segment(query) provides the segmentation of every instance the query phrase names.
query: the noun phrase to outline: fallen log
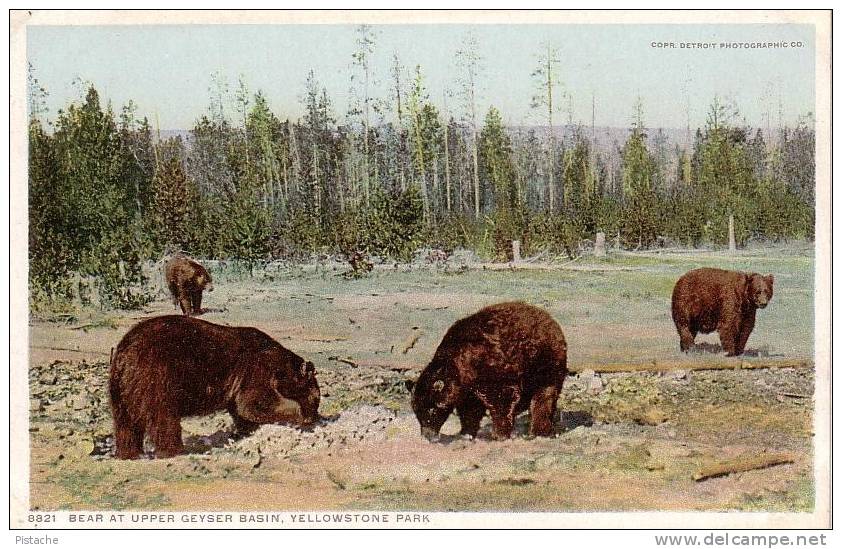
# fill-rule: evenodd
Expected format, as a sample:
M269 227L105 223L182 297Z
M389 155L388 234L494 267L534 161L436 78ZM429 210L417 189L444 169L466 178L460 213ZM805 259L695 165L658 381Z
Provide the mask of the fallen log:
M636 364L632 363L578 364L568 366L570 373L576 374L589 369L595 373L666 372L680 370L723 370L746 369L797 368L813 368L813 361L804 359L769 359L749 362L733 360L734 361L690 362L668 361ZM355 364L361 367L382 368L397 371L421 371L426 364L380 360L360 360Z
M742 457L703 468L692 475L692 479L698 482L713 478L752 470L763 469L777 465L795 463L795 458L792 454L784 453L777 454L767 454L756 456Z
M741 360L720 360L701 362L685 361L656 361L649 363L640 363L636 364L622 363L586 364L572 365L568 367L570 372L577 373L586 370L591 370L597 373L648 372L665 372L679 370L723 370L746 369L791 368L813 368L813 361L805 359L768 359L755 361Z
M778 395L782 397L786 397L798 399L807 399L812 398L812 395L806 394L786 392L778 393Z
M414 347L417 342L423 335L423 331L417 329L403 344L401 350L401 354L406 354Z
M356 364L361 367L386 369L392 371L400 373L411 371L420 371L424 368L423 364L406 363L386 361L370 360L361 360Z
M349 365L354 368L356 368L360 365L357 362L349 358L345 358L337 356L330 356L327 360L332 361L341 362Z
M36 349L58 351L66 351L76 353L109 356L109 352L97 350L77 349L50 346L32 345L31 348Z

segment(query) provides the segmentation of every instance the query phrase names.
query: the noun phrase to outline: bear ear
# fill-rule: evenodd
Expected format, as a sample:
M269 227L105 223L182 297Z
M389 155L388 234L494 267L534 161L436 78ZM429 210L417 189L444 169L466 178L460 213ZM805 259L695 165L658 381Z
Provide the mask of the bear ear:
M748 273L746 283L747 288L751 289L753 285L760 283L764 278L761 274L755 273Z
M410 379L405 379L404 384L409 393L412 393L413 389L415 385L415 381Z
M772 286L774 282L774 278L773 274L767 274L764 278L766 282L767 282L769 286Z
M313 363L309 361L304 361L301 365L301 375L306 376L311 375L315 373L315 368Z
M432 387L434 391L441 392L444 388L445 384L443 380L439 379L440 380L435 381Z

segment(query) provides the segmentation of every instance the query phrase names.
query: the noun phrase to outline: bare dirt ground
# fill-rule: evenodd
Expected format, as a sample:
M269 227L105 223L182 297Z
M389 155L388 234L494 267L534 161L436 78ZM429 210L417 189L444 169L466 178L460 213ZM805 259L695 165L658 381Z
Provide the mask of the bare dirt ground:
M344 280L339 266L301 267L280 265L248 276L219 267L214 273L217 290L205 297L206 321L259 327L291 349L315 362L323 396L321 410L326 419L310 432L270 425L235 441L227 413L182 421L188 454L167 460L116 461L110 456L112 427L106 389L110 350L139 319L175 312L163 294L143 311L111 312L84 311L74 316L30 322L31 508L40 509L296 510L358 509L604 511L625 510L701 510L808 511L813 508L812 250L763 251L732 257L712 254L616 257L575 263L575 268L469 269L444 267L379 269L363 280ZM492 442L487 418L477 440L459 439L455 416L445 425L443 441L431 444L421 437L403 384L426 364L449 324L486 304L518 298L549 309L564 328L570 347L571 374L559 402L562 413L554 438L527 438L528 414L519 417L517 438ZM715 335L700 339L700 351L682 356L668 312L672 283L686 270L703 264L776 273L775 296L769 308L760 311L747 358L727 359L719 352ZM785 452L794 462L696 482L691 476L701 468L727 460ZM603 366L662 367L663 371L598 373ZM722 363L773 368L704 370L705 365Z

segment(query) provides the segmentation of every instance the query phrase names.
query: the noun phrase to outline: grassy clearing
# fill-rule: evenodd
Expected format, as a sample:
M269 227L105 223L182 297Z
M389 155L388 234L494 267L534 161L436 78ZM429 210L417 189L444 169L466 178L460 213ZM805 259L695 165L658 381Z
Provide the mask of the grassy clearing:
M250 278L233 270L214 272L216 291L205 296L206 321L259 327L292 350L315 361L323 393L322 414L343 414L361 404L387 408L398 415L376 441L348 438L327 449L298 447L287 455L238 455L223 449L172 459L125 463L86 455L91 438L111 432L105 389L108 354L127 330L142 318L175 312L164 293L142 312L80 313L56 322L34 321L30 328L32 460L32 505L44 509L191 509L200 504L204 509L378 509L563 511L673 509L808 511L813 506L812 440L812 370L806 369L720 371L691 371L676 380L660 373L604 374L598 391L591 391L583 378L569 377L559 404L566 413L591 420L572 424L557 438L494 442L483 440L432 445L420 439L402 381L428 362L444 333L454 321L496 301L521 300L547 308L561 324L568 340L570 366L601 364L699 363L732 359L706 353L682 355L669 312L671 288L680 275L694 267L713 266L775 273L775 295L769 307L761 312L748 346L773 361L813 358L813 259L811 250L756 250L733 256L712 253L611 255L604 260L584 259L543 269L446 271L439 269L378 269L364 279L345 280L341 268L275 266ZM801 456L796 464L696 483L689 478L698 467L721 456L785 449ZM200 420L185 420L185 436L196 438L223 429L227 420L223 414ZM717 343L715 333L698 341ZM405 342L421 334L404 354ZM459 431L451 420L448 433Z

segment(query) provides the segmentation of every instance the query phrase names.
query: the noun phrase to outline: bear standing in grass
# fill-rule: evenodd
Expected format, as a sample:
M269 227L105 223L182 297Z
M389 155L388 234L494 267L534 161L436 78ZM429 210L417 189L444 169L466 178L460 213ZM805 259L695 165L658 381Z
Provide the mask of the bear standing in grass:
M435 439L454 407L461 421L461 434L475 437L487 409L493 422L493 437L499 439L511 437L515 416L528 408L531 416L530 435L547 436L552 434L557 402L567 371L567 346L561 328L547 312L534 306L516 302L493 305L456 322L446 333L433 358L415 383L408 382L407 386L412 392L412 407L426 439Z
M183 452L180 419L187 416L205 415L225 409L232 415L238 433L247 433L264 423L287 423L306 426L318 419L320 392L313 365L282 346L264 333L254 328L221 326L185 316L169 315L143 321L132 328L119 343L111 360L109 389L115 430L116 458L135 459L142 453L144 436L147 432L155 448L155 457L170 457Z
M672 297L672 316L680 337L680 347L685 353L693 346L696 334L718 331L722 347L728 356L737 356L742 354L754 326L757 309L766 307L773 295L773 274L764 276L754 273L747 273L710 268L702 268L688 272L679 279L675 286Z
M198 315L202 313L201 304L203 290L213 291L213 285L211 276L205 268L197 262L182 254L176 254L165 264L165 276L167 284L172 296L174 305L179 305L184 315Z

